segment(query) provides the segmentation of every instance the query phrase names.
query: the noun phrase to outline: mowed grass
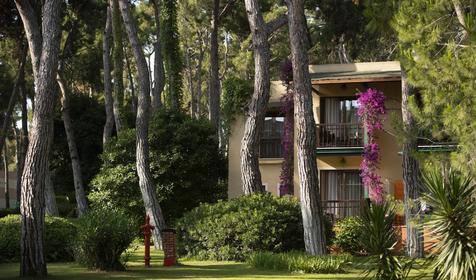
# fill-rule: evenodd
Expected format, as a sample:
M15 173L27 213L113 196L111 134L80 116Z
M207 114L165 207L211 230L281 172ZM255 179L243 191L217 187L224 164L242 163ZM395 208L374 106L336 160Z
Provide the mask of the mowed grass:
M159 279L223 279L231 280L236 279L362 279L363 277L360 270L350 269L348 274L308 274L290 273L279 271L265 270L255 269L244 263L232 262L225 262L182 260L179 265L171 267L166 267L162 266L163 258L162 252L153 250L152 254L151 267L149 268L144 267L143 258L143 250L139 249L132 253L127 264L127 271L121 272L108 272L92 271L74 263L52 263L48 264L49 279L61 280L103 279L132 280ZM0 264L0 279L19 279L19 263L8 263L6 264ZM419 278L417 279L431 279L431 277ZM413 275L419 274L419 272L414 272Z

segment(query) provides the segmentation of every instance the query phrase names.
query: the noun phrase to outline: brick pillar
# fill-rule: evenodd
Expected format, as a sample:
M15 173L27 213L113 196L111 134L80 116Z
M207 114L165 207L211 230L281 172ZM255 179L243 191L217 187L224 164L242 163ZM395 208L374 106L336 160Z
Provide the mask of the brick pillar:
M163 231L162 229L162 234L164 257L164 266L172 266L176 264L176 231L173 229L164 229Z

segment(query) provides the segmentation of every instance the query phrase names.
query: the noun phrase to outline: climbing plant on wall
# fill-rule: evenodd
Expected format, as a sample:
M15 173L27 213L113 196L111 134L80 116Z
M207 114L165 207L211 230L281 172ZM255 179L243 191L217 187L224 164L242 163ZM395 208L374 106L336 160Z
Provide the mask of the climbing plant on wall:
M280 100L281 104L281 112L284 116L284 122L282 142L283 156L283 160L280 177L280 195L294 194L293 178L294 168L293 170L294 160L294 111L293 92L291 82L293 80L292 71L292 65L289 59L282 64L280 78L286 88L286 90Z
M370 198L374 202L378 204L383 203L383 184L381 178L377 173L380 156L380 149L378 144L376 141L376 131L383 129L383 123L386 113L385 104L385 97L383 93L375 89L370 88L365 91L358 93L358 103L359 107L357 113L361 120L367 137L363 152L363 159L361 163L361 173L360 173L364 186L368 189Z

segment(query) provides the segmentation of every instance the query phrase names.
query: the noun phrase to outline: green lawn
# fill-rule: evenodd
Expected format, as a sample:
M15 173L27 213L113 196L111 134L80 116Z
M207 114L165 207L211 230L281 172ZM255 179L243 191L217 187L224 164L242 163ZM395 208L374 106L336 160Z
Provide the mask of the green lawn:
M52 263L48 264L49 279L66 280L95 279L137 280L150 279L225 279L229 280L236 279L362 279L360 272L355 270L347 274L337 274L333 275L325 274L295 274L278 271L262 270L252 268L246 264L234 262L191 261L189 260L183 260L180 265L172 267L162 267L162 254L154 250L150 268L145 268L142 261L143 251L139 250L132 254L129 260L127 272L104 272L90 271L85 268L74 263ZM18 279L19 263L10 263L8 264L0 264L0 279Z

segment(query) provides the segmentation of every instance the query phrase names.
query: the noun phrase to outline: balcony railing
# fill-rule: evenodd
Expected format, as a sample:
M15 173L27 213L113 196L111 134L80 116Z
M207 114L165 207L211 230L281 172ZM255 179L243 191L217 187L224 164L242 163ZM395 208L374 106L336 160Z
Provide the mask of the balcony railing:
M321 200L322 209L326 213L331 216L333 222L340 219L352 216L360 216L363 206L364 200Z
M283 154L282 147L282 139L280 138L262 138L260 141L260 158L282 158Z
M317 124L317 147L362 147L364 143L364 133L362 125L358 123L349 123L329 124L326 123L322 124Z

